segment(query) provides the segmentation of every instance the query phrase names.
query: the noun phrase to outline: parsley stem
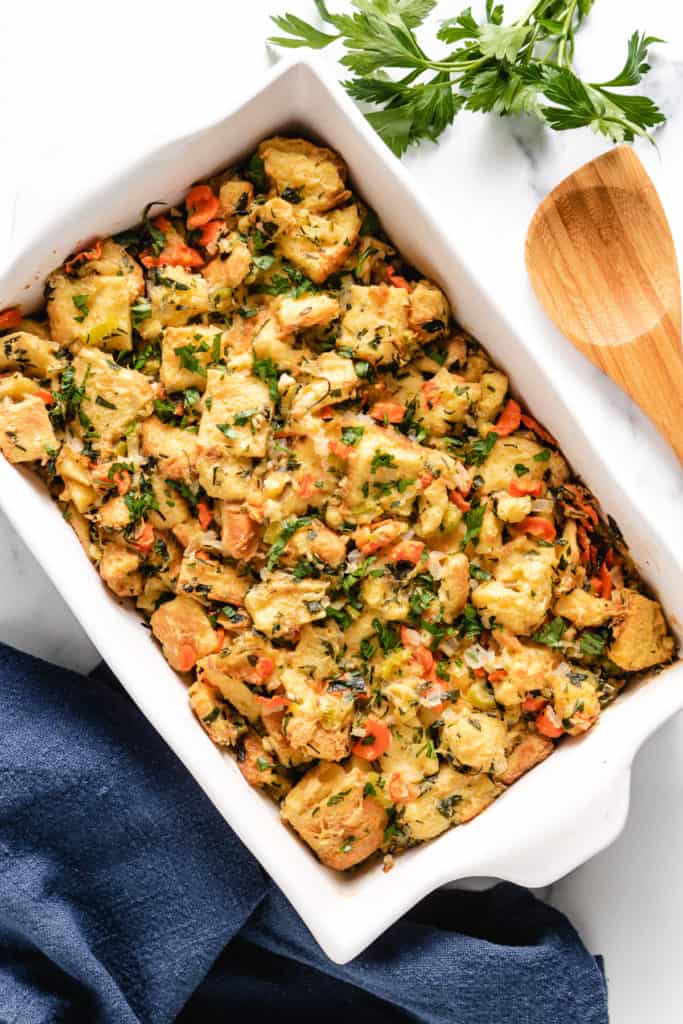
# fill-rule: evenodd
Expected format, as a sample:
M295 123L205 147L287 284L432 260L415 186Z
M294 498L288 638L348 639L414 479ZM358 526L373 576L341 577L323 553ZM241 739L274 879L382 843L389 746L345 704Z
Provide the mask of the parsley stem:
M565 19L563 23L563 34L560 41L558 55L558 63L562 66L570 67L573 54L573 42L570 42L570 51L565 58L568 40L573 40L573 20L578 0L570 0Z

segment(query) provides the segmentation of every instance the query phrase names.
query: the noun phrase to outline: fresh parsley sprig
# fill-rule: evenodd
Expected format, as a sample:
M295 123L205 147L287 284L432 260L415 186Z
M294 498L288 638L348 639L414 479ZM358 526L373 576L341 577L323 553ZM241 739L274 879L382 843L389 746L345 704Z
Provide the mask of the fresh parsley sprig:
M313 0L327 32L290 13L272 17L282 34L269 40L282 47L322 49L340 40L346 51L339 61L353 76L342 83L353 98L374 107L365 117L398 156L411 145L425 139L436 141L462 108L505 116L523 113L534 115L559 132L587 126L615 142L632 141L638 136L650 138L650 131L666 119L650 98L617 91L638 84L649 70L648 49L660 39L636 31L629 40L626 62L619 74L603 82L584 82L574 70L575 34L596 0L536 0L518 19L504 24L504 4L486 0L485 19L477 21L470 7L442 22L436 37L450 49L437 58L427 55L414 32L434 9L438 0L351 0L355 11L349 14L331 13L325 0ZM389 77L387 68L406 71L402 78Z

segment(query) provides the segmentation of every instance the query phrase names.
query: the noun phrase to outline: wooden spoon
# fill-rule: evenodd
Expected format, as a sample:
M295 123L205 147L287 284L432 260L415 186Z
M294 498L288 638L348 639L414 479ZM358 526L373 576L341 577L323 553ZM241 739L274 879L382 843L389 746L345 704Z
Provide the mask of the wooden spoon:
M535 293L551 319L578 349L624 389L657 426L683 463L683 353L681 347L681 305L679 276L674 245L667 218L653 184L632 148L623 145L586 164L563 181L539 206L529 227L526 243L526 263Z

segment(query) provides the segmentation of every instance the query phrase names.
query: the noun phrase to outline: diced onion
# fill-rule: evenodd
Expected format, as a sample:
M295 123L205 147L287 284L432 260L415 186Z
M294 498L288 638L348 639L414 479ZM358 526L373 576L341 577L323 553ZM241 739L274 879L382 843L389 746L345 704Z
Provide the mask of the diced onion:
M533 501L531 508L533 513L544 514L552 514L554 507L554 502L552 499L544 498L539 498Z

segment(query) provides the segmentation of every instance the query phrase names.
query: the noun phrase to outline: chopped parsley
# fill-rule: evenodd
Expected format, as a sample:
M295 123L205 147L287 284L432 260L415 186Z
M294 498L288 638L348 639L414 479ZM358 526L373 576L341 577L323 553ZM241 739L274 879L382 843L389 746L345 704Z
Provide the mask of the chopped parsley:
M309 525L313 520L313 516L306 516L293 519L284 523L279 537L272 545L270 549L267 561L267 566L268 570L272 571L276 565L286 546L289 541L299 529ZM328 608L328 615L331 613Z
M544 625L534 634L532 639L536 642L551 647L558 647L567 628L567 622L562 618L557 616L551 622Z
M74 320L79 323L83 322L89 313L89 309L88 302L89 296L85 294L83 295L75 295L72 297L74 306L76 307L81 315L77 316L74 316Z

